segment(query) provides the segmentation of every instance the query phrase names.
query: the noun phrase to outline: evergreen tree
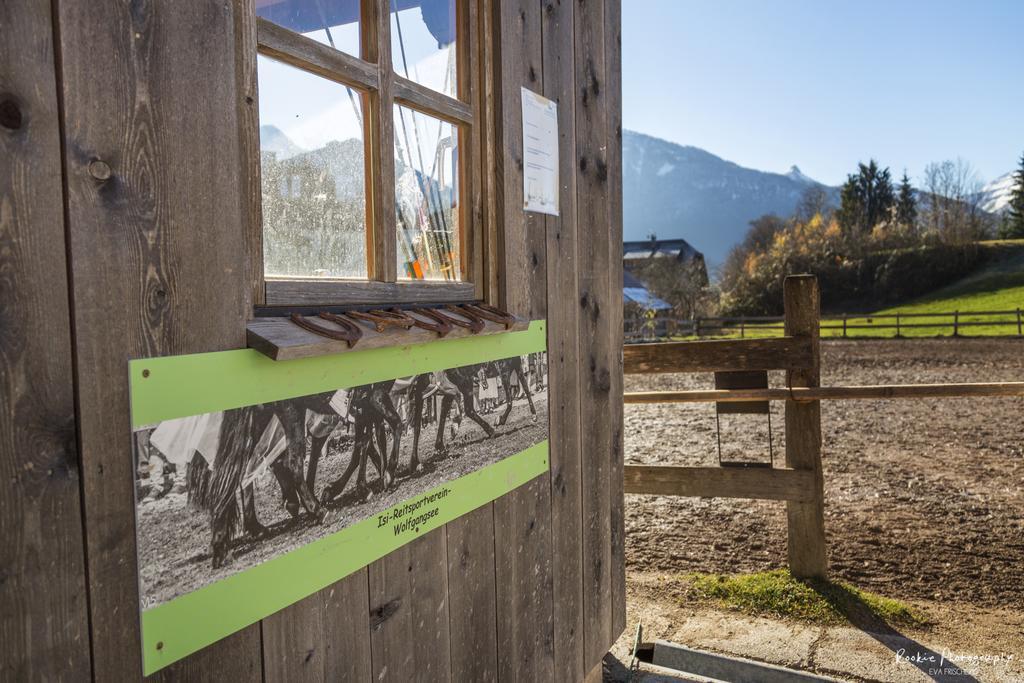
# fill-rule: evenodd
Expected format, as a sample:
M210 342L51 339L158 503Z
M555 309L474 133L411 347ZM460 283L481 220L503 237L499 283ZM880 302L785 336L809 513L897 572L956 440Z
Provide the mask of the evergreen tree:
M904 172L899 189L895 212L896 216L897 224L910 228L915 226L917 221L918 211L914 191L906 172Z
M1000 231L1000 237L1007 239L1024 239L1024 154L1022 154L1020 167L1015 175L1015 186L1011 193L1009 206Z
M841 205L837 217L841 225L848 233L859 234L870 233L875 226L891 218L896 199L889 168L881 169L873 158L868 164L859 164L858 173L849 176L841 191Z

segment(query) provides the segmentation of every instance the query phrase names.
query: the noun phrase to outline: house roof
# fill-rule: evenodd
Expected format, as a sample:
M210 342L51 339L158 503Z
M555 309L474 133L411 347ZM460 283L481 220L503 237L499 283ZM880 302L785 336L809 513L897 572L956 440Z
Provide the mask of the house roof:
M673 306L650 293L644 284L626 270L623 274L623 297L624 303L636 303L650 310L670 310Z
M698 258L703 259L703 254L698 251L684 239L679 239L628 241L623 242L623 253L624 259L644 259L656 257L673 257L680 261Z

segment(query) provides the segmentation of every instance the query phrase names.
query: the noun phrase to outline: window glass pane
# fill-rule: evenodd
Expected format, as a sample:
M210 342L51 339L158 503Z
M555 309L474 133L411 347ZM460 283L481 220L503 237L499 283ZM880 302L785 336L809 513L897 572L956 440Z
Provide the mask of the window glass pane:
M391 29L393 66L396 73L418 83L456 98L456 17L455 0L391 0Z
M396 202L399 279L460 280L460 242L458 174L458 130L454 125L402 106L395 105Z
M256 0L256 9L257 15L283 27L355 56L360 56L360 0Z
M359 92L260 55L258 61L264 263L265 275L340 278L365 278L367 274L366 241L366 207L362 101Z

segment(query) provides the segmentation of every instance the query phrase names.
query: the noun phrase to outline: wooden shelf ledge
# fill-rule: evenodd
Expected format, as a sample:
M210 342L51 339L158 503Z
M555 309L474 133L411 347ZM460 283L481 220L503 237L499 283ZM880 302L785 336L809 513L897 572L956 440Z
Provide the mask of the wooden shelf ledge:
M379 333L366 324L358 323L363 332L362 338L351 348L344 342L317 335L298 326L286 317L260 317L247 322L247 345L274 360L289 360L386 347L412 345L434 341L440 338L436 332L414 327L408 330L392 329ZM528 330L530 321L517 317L515 323L507 331L504 325L487 321L483 330L477 334L460 327L455 327L443 339L449 339L500 334L507 332ZM316 318L316 323L325 327L335 327L332 323Z

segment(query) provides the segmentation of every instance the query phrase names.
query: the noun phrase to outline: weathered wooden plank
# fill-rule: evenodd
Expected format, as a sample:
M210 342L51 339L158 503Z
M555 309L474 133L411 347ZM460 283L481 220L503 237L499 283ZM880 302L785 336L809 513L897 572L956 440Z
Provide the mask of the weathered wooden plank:
M604 31L606 57L608 122L609 126L608 181L610 233L611 303L612 319L607 332L612 338L611 400L612 446L609 452L611 463L610 485L611 573L612 643L626 627L625 545L623 473L624 455L623 412L623 307L613 305L622 297L623 240L622 123L621 0L606 0Z
M416 281L390 282L296 279L275 280L266 281L266 305L273 306L341 305L455 303L472 301L476 299L473 283L431 282ZM392 218L391 227L395 226Z
M794 576L826 578L827 572L826 545L824 527L824 501L821 450L822 440L820 402L789 402L785 406L786 466L809 472L814 478L812 499L807 502L787 502L788 536L788 556L790 569ZM792 387L818 387L820 383L820 353L819 344L820 298L817 281L813 275L789 276L784 283L784 302L786 318L786 334L805 338L811 345L811 362L808 368L789 370L787 384Z
M408 330L390 329L380 333L364 325L360 325L364 335L353 348L349 348L347 342L335 340L317 335L294 324L289 318L273 317L251 319L246 325L248 346L257 350L275 360L285 360L400 345L420 344L438 339L437 333L415 327ZM528 329L529 321L519 318L508 330L502 325L488 321L482 331L474 335L471 331L461 327L454 327L444 339L452 339L473 336L487 336ZM314 317L316 324L329 328L337 327L333 324Z
M0 681L66 680L89 675L90 659L75 414L63 206L62 173L51 3L43 0L0 4L0 483Z
M447 526L449 616L452 681L493 681L497 679L497 622L493 504L489 503ZM486 125L483 93L492 79L484 67L492 45L481 32L486 30L485 3L458 3L458 20L465 29L458 40L459 97L471 104L476 125L472 130L460 129L460 153L464 161L461 171L463 194L461 207L463 268L465 276L473 281L477 298L489 297L491 303L497 303L497 289L487 291L485 250L496 253L495 241L485 235L486 221L490 218L483 193L491 174L484 172L485 142L494 129ZM467 78L466 74L473 74L479 78Z
M242 191L242 209L243 227L246 237L246 269L253 305L263 305L265 301L263 258L262 203L259 120L259 104L257 57L258 52L257 21L254 4L248 0L235 0L235 63L237 83L236 107L238 114L239 156L238 166Z
M810 501L813 497L814 476L810 471L776 468L704 467L625 465L624 470L625 493L703 497L718 497L798 501Z
M475 298L482 300L486 297L485 269L486 265L485 248L489 248L486 239L485 176L490 175L484 165L484 148L486 137L484 93L489 76L484 67L486 60L484 51L490 49L484 33L485 27L483 13L480 3L458 3L458 20L463 34L458 43L457 67L463 76L458 79L459 97L469 104L475 125L471 128L463 126L458 133L462 158L466 160L460 167L460 182L463 189L460 209L462 225L461 242L463 278L474 283Z
M497 632L499 681L554 681L554 660L552 594L550 477L545 473L494 502L495 526L494 539L497 569Z
M613 373L617 371L616 348L612 327L621 307L621 291L611 294L621 266L610 262L612 251L611 239L608 155L609 139L609 113L604 35L605 0L585 0L577 4L575 27L575 50L578 224L581 228L578 247L580 312L579 361L581 365L581 411L583 466L583 497L584 663L588 669L601 660L613 639L611 504L612 457L618 437L614 420Z
M284 683L307 681L371 681L371 675L368 585L366 571L362 570L303 600L263 620L262 624L264 680L269 683L277 681Z
M100 680L135 680L141 677L133 487L127 363L132 358L239 348L244 345L244 324L251 308L245 263L246 246L241 205L243 190L235 166L239 157L234 5L202 0L180 0L172 8L148 4L57 2L62 63L69 250L75 304L73 314L94 674ZM168 677L188 678L200 661L204 677L226 672L241 680L260 669L260 632L257 624L162 672Z
M445 529L441 528L430 532L369 566L371 643L373 676L375 681L447 680L451 679L448 589Z
M624 393L624 403L631 404L682 403L704 403L709 402L728 403L775 400L787 400L793 397L793 393L789 389L779 388L767 389L729 389L637 392Z
M365 90L377 88L379 84L378 69L365 61L283 27L261 17L256 17L256 24L260 52L273 58L338 82Z
M633 392L624 394L624 403L639 404L672 403L700 403L707 402L732 403L754 401L789 400L800 402L827 400L886 400L938 398L989 397L1011 397L1024 396L1024 382L996 382L992 383L961 383L905 385L870 385L752 389L666 391L656 392Z
M539 93L543 87L541 4L527 0L514 0L501 3L501 40L500 73L502 113L499 123L501 160L500 167L503 219L500 238L502 243L500 266L503 270L502 299L510 311L531 319L544 318L546 301L545 230L545 215L523 210L523 137L521 86Z
M502 137L501 37L501 23L495 1L487 1L480 4L481 39L479 55L482 73L480 161L484 170L482 179L484 228L483 235L485 244L483 266L484 295L488 303L498 305L503 297L500 264L503 258L504 247L500 238L502 222L504 218L502 151Z
M546 4L542 17L544 95L558 102L560 206L560 215L547 217L547 287L550 453L554 654L555 681L580 681L585 674L583 659L582 478L582 458L580 446L580 405L578 351L579 311L577 248L578 244L575 165L574 55L569 46L573 45L574 2L553 2Z
M220 683L224 681L262 683L263 679L260 653L259 624L231 635L211 646L199 651L146 679L151 683L177 683L181 681L208 681L212 683ZM95 680L106 680L103 676L97 675Z
M688 342L671 342L629 345L624 348L625 374L710 372L728 370L787 370L811 367L813 354L809 338L786 337L765 339L719 340Z
M544 318L547 303L545 218L540 214L523 212L523 144L521 90L524 86L541 93L543 86L541 3L525 0L512 0L500 3L499 67L502 110L499 128L499 190L502 194L502 217L501 288L504 306L512 313L530 318ZM550 477L548 473L494 502L499 680L550 680L553 676L553 639Z
M366 189L369 199L367 217L367 251L371 279L384 283L394 283L397 278L397 245L395 191L395 134L393 89L395 77L392 62L389 0L362 0L362 48L364 60L377 63L378 90L370 92L366 99L369 103L367 114L363 117L367 160ZM369 303L393 301L377 292ZM352 303L345 294L344 298L332 297L334 303Z
M494 681L498 679L494 528L492 505L487 504L447 525L449 608L449 620L451 639L451 681Z

